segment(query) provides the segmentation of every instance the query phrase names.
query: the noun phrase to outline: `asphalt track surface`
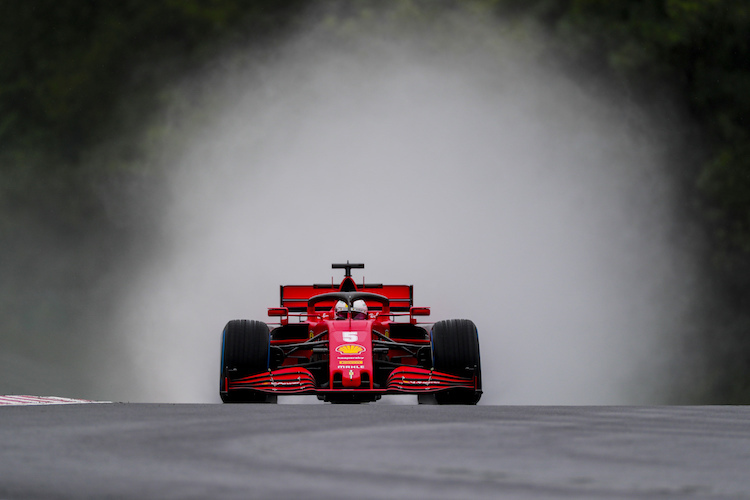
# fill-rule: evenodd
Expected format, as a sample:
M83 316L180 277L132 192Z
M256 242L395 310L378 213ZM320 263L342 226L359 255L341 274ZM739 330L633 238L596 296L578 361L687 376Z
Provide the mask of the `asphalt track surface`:
M455 407L384 405L176 405L115 403L0 408L0 499L108 498L211 499L379 499L696 498L750 498L750 407Z

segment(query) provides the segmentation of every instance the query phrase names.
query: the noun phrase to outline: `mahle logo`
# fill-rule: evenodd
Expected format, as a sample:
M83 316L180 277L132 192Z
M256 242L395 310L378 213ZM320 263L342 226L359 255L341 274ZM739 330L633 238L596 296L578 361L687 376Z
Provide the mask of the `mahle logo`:
M355 355L363 353L367 349L363 346L358 344L344 344L337 347L336 350L339 354L351 355Z

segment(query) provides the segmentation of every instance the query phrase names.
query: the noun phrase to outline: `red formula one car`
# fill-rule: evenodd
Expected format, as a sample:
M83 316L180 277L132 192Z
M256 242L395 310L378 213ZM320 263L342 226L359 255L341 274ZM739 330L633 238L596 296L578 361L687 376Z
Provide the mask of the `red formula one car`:
M472 321L459 319L440 321L431 325L418 322L417 317L430 315L429 307L413 307L413 287L409 285L355 284L350 270L364 268L364 264L347 264L332 264L333 269L345 269L345 277L340 284L293 285L280 287L280 307L269 308L269 316L279 318L279 322L271 325L255 320L231 320L225 327L222 340L220 394L224 403L275 403L278 395L317 395L319 399L334 403L359 403L375 401L385 394L416 394L420 404L476 404L481 396L480 352L476 326Z

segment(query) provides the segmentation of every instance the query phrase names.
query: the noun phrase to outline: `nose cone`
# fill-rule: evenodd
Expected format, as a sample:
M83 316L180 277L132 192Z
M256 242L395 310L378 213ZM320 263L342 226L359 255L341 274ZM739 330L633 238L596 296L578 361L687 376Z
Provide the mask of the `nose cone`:
M355 388L360 387L362 382L361 377L361 370L355 369L349 369L343 371L342 376L342 383L343 387L348 388Z

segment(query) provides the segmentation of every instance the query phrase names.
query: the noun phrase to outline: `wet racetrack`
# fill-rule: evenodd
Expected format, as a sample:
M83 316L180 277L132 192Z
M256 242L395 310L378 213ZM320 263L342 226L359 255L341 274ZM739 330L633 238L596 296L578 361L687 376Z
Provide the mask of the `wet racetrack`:
M343 499L648 498L750 498L750 407L452 407L389 405L176 405L115 403L0 408L0 499L101 498Z

